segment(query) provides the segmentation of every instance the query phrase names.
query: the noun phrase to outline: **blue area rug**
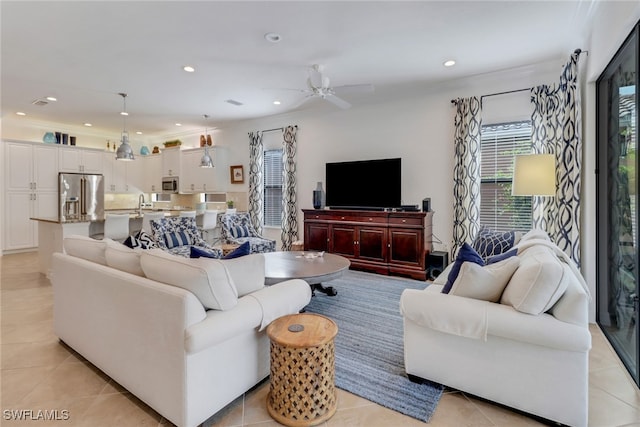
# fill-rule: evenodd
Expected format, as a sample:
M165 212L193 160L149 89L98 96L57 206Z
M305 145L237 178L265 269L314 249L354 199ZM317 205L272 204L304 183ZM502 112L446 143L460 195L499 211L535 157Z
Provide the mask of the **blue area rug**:
M332 298L317 291L305 311L325 315L337 323L339 331L335 339L336 375L336 386L371 401L422 421L428 422L433 414L442 395L443 386L434 383L416 384L408 380L404 367L403 342L403 325L399 307L400 295L405 288L424 289L427 283L408 279L391 277L349 270L343 277L327 283L339 292Z

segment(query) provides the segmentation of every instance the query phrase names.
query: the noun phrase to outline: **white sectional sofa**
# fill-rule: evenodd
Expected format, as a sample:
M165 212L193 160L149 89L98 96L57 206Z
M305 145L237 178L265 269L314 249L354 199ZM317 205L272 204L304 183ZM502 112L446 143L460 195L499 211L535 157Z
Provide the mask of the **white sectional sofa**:
M270 321L283 315L298 312L309 303L311 295L309 284L301 280L292 280L264 287L264 256L259 254L228 260L182 258L159 250L132 250L118 243L107 240L101 241L79 236L64 239L65 253L53 254L51 278L54 296L54 329L59 338L89 361L174 424L189 427L199 425L229 403L269 375L269 341L264 330Z
M404 322L405 369L409 375L443 384L553 421L572 426L586 426L588 417L588 362L591 339L588 324L588 290L580 273L549 240L534 235L532 239L523 239L516 248L518 256L499 262L496 267L464 266L449 295L441 292L451 268L446 269L435 283L422 290L405 290L400 300ZM486 290L484 299L478 294L482 287Z

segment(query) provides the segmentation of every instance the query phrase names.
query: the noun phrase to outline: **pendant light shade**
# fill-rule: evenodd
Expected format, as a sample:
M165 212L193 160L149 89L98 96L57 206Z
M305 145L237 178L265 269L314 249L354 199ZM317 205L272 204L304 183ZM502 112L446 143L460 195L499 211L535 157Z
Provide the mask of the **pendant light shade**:
M205 134L203 140L205 141L204 148L204 153L201 159L200 168L214 168L212 157L210 156L209 149L208 145L210 145L212 140L211 141L211 136L207 133L207 129L205 125ZM202 116L207 120L209 116L206 114Z
M126 118L128 114L126 111L126 93L118 93L123 99L123 109L121 113L123 117L123 130L121 138L121 144L118 148L116 152L116 160L130 161L134 160L134 154L132 149L129 143L129 135L126 129Z
M212 158L211 157L209 153L208 146L205 145L204 150L204 154L201 159L200 167L205 168L212 168L214 167Z

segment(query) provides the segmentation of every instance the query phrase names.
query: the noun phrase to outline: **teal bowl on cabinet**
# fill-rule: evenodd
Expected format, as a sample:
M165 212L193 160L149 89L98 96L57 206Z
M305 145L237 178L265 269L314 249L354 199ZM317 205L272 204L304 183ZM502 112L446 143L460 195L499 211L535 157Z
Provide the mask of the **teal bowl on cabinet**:
M141 155L145 156L150 154L149 148L146 146L142 146L140 150L140 155Z

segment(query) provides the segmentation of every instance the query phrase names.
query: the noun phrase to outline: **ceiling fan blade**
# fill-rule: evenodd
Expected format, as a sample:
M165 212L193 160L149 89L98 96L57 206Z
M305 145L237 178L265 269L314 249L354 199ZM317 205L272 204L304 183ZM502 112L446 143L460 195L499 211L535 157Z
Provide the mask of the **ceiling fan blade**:
M313 94L309 94L311 95L308 95L303 98L298 102L291 107L292 108L294 109L299 107L306 103L310 100L315 97Z
M332 88L336 93L369 93L374 92L375 88L372 84L353 84L351 85L346 85L336 86Z
M347 109L351 107L351 104L344 100L332 94L328 94L323 98L326 100L343 109Z

